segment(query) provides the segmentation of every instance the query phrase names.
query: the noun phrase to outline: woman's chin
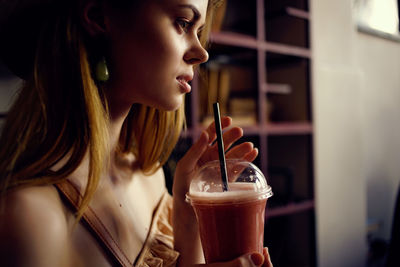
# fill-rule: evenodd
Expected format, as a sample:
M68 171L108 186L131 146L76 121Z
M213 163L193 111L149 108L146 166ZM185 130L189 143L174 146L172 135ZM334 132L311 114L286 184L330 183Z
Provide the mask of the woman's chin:
M170 112L176 111L180 108L182 104L178 105L171 107L173 106L169 107L165 108L166 109L162 109L160 110L168 111L172 111Z
M172 99L169 101L164 103L163 107L159 108L162 110L169 111L175 111L179 109L183 104L184 96L180 96L173 99Z
M158 104L159 105L154 105L153 107L160 110L165 111L175 111L179 109L182 105L184 100L180 99L179 100L166 102Z

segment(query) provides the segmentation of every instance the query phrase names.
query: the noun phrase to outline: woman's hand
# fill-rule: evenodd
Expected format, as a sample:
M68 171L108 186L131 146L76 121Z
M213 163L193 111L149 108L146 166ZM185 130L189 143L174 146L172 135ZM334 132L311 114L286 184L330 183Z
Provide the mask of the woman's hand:
M203 131L199 138L188 151L182 159L178 162L174 179L173 192L174 198L179 198L182 202L184 200L190 184L191 179L198 168L210 161L218 159L218 148L216 142L216 135L215 124L213 123L204 131ZM232 128L223 133L224 147L225 152L230 149L226 154L226 158L242 159L251 162L258 156L258 150L251 142L245 142L233 147L232 146L235 142L243 136L243 130L239 127L232 127ZM221 128L224 129L232 125L232 119L229 117L223 117L221 120Z
M213 122L203 133L178 163L175 172L173 188L173 215L174 245L175 249L180 252L178 266L188 266L198 262L204 262L199 236L197 223L194 212L190 204L185 202L185 195L189 188L190 183L197 169L207 162L218 159L218 147L214 142L216 138L215 126ZM229 150L226 154L226 158L233 158L246 160L251 162L257 157L258 151L251 142L247 142L231 147L237 140L243 136L243 130L238 127L233 127L223 133L224 147L225 151ZM232 119L224 116L221 120L221 128L225 129L232 125ZM218 266L226 266L224 265L215 265Z
M252 253L246 254L233 260L228 262L224 262L208 264L203 264L195 265L193 266L200 267L256 267L254 266L261 267L273 267L267 248L263 248L263 256L259 253Z

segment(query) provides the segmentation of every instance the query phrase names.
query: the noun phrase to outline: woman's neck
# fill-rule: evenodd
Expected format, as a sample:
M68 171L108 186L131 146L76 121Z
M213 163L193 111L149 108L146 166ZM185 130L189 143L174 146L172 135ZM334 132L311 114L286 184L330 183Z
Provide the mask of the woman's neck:
M122 103L116 99L113 99L113 95L107 96L107 100L108 104L110 120L109 137L109 146L111 150L110 152L111 154L115 153L115 152L118 147L120 136L121 131L123 124L129 113L132 105L126 103Z
M113 184L116 184L125 181L127 176L127 172L131 173L134 162L134 158L133 155L126 155L123 157L118 152L117 154L119 144L120 136L123 124L129 113L132 105L121 105L121 103L115 104L113 102L109 103L110 120L109 135L109 146L110 150L108 154L110 161L109 168L105 170L106 177L110 178Z

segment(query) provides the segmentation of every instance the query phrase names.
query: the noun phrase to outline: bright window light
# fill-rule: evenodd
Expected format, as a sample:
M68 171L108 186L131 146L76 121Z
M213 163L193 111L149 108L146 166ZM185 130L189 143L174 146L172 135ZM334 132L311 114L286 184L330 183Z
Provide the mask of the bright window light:
M355 6L357 14L357 18L359 26L373 29L387 34L399 36L399 23L398 4L398 0L355 0Z

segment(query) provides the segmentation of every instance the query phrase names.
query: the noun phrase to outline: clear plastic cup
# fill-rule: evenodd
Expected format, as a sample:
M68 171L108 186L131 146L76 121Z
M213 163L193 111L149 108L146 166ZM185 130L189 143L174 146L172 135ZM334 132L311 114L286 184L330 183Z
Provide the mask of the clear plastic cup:
M206 164L197 171L191 182L189 191L186 195L186 199L193 207L198 221L201 240L206 263L228 261L247 253L252 252L257 252L262 253L264 236L264 229L265 207L268 198L272 196L272 190L261 171L252 163L241 160L226 159L228 182L228 191L223 191L223 183L221 177L220 165L219 161L213 161Z

